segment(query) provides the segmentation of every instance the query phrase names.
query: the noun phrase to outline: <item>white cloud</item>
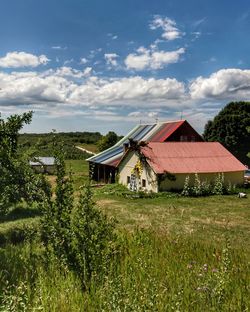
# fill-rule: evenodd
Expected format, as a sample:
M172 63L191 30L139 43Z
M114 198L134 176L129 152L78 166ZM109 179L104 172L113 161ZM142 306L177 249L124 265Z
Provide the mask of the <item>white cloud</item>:
M67 49L66 45L65 47L59 46L53 46L50 48L57 50L66 50Z
M116 58L120 56L115 53L107 53L103 55L105 56L104 57L106 61L107 65L116 66L118 65Z
M78 86L70 95L69 100L74 103L103 104L119 104L134 105L135 103L142 106L157 105L163 102L165 106L167 100L169 100L168 105L176 105L172 103L177 100L177 101L183 98L185 94L185 88L183 83L179 82L175 79L165 78L167 79L155 79L153 78L147 79L137 76L138 77L120 78L115 78L106 80L95 77L91 77L86 83Z
M68 107L81 106L93 107L93 105L105 106L122 105L148 107L161 105L174 107L178 103L185 97L185 87L183 83L176 80L168 78L164 79L145 79L141 77L117 78L103 79L93 76L85 77L91 73L91 68L86 68L83 72L67 67L62 67L55 70L51 69L42 73L34 72L24 72L0 73L0 106L17 105L29 105L34 108L38 105L43 106L49 110L52 105L65 105Z
M159 113L160 112L150 111L143 111L145 112L139 111L134 111L128 114L129 117L140 118L149 118L154 119L158 117Z
M64 65L70 64L70 63L74 62L74 59L72 57L71 59L64 61Z
M199 77L197 78L190 83L190 94L193 99L214 99L237 100L249 100L250 96L250 70L232 69L223 69L213 73L209 78Z
M202 18L193 22L193 27L195 27L195 28L199 26L208 20L207 19L205 16L204 18Z
M137 54L133 54L133 53L128 55L125 60L125 64L128 69L142 70L147 69L160 69L169 64L176 63L179 61L180 57L185 51L184 47L174 51L154 51L142 47L137 50Z
M86 77L90 75L92 71L92 67L86 67L83 72L83 76Z
M24 52L20 52L14 51L15 52L10 52L6 54L7 55L1 58L0 59L0 67L7 68L31 67L36 67L40 65L46 65L50 60L44 55L37 56L29 53Z
M89 61L87 59L83 57L83 58L80 59L80 64L85 64Z
M183 111L183 116L195 120L202 117L203 119L210 118L217 112L221 104L233 100L248 100L250 96L250 70L232 69L224 69L214 73L209 77L199 77L195 79L187 86L182 82L172 78L158 79L138 76L119 78L108 78L104 79L93 75L91 67L86 67L83 71L64 66L56 69L52 69L41 72L32 71L26 72L14 72L8 73L0 72L0 102L1 110L4 111L3 107L23 107L46 112L52 112L57 106L59 110L81 110L90 109L101 111L116 107L115 112L125 107L129 109L134 108L134 112L130 113L127 118L139 118L144 120L157 117L157 113L161 116L167 112L179 112L178 119L181 111Z
M63 77L81 78L84 77L84 73L82 71L74 69L71 67L64 66L59 68L54 71L55 70L50 70L48 71L49 75L53 75Z
M174 40L181 37L183 34L177 27L175 21L167 17L163 17L159 15L155 15L153 20L150 24L150 29L153 30L160 28L163 30L162 37L163 38L168 41Z
M113 40L114 40L118 39L118 35L115 35L111 33L108 33L107 36L111 38Z

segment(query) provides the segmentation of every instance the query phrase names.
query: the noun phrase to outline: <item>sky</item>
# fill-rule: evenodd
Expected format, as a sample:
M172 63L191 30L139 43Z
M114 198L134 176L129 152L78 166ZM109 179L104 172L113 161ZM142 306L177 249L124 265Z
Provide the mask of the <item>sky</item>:
M229 101L250 100L250 0L209 0L153 0L59 0L0 0L0 111L3 118L15 113L19 114L30 110L34 112L32 124L24 127L23 132L77 131L98 131L104 134L112 130L123 136L138 123L152 123L159 121L186 119L202 134L206 121L212 119Z

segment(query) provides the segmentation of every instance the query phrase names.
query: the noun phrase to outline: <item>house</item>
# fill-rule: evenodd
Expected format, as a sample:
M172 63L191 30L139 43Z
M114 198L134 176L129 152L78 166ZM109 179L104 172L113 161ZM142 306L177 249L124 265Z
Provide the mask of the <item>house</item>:
M130 189L135 191L140 190L156 192L161 191L174 190L179 190L183 189L184 183L187 176L190 176L190 185L194 183L195 172L199 175L200 179L209 182L214 181L218 173L224 173L224 178L225 184L232 183L230 184L242 185L244 181L244 176L245 166L238 160L226 149L219 142L170 142L166 143L158 142L150 142L146 145L136 148L130 148L125 152L118 165L119 173L119 183L126 185Z
M34 160L29 162L30 166L34 169L35 172L40 173L46 173L53 174L55 171L55 158L53 157L35 157Z
M90 173L93 180L98 182L113 183L114 184L117 170L117 166L129 144L130 139L140 142L144 141L145 142L202 142L203 138L198 134L186 120L179 120L181 121L161 122L150 124L142 124L138 125L133 129L117 143L112 147L102 152L87 159L89 163Z

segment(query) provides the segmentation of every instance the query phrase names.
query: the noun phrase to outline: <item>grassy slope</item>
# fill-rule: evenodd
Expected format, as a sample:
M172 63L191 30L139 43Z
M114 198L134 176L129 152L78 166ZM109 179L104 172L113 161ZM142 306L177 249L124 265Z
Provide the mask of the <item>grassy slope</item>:
M117 218L121 226L127 229L132 229L136 227L149 228L162 232L169 233L198 234L199 237L207 240L220 239L219 235L227 230L230 234L233 241L246 246L250 246L250 192L247 199L239 199L236 195L224 196L215 196L196 198L187 198L183 197L173 198L164 198L164 197L149 199L129 199L115 196L103 195L99 195L97 199L97 204L109 215Z
M43 271L37 272L36 287L40 290L33 293L33 284L27 284L29 296L27 302L31 301L33 307L43 306L43 311L158 311L202 311L206 304L206 311L247 311L246 306L250 305L249 292L250 229L250 190L247 199L240 199L235 196L214 196L201 198L163 197L148 199L132 199L121 197L115 187L106 186L98 189L94 189L95 199L98 206L110 216L114 216L118 221L118 231L123 233L127 246L127 253L120 267L111 272L109 278L101 288L96 288L87 296L82 296L81 291L74 277L60 275L57 268L51 268L51 274ZM14 272L17 284L22 284L23 276L27 270L22 264L25 248L17 249L11 247L5 251L0 249L0 255L2 260L1 269L6 271L13 272L11 276L12 282ZM72 171L76 194L80 185L85 182L88 174L86 161L67 161L67 167ZM20 216L21 221L29 223L37 219L36 212L29 210ZM20 221L15 219L16 213L12 213L10 217L4 220L3 228L12 226ZM228 239L231 245L229 250L225 246ZM145 232L136 230L140 228L150 230ZM229 273L222 273L226 266ZM223 256L224 249L229 255ZM210 292L216 290L212 298ZM0 283L0 289L5 285ZM20 253L20 262L17 261ZM27 256L31 253L28 249ZM229 260L229 265L224 264ZM49 179L55 180L53 176Z
M102 188L93 189L97 204L107 215L115 217L118 221L118 227L130 230L138 227L145 228L151 228L158 231L168 233L187 233L185 234L199 233L199 236L209 240L214 238L219 239L218 235L226 229L228 229L233 240L243 244L250 243L250 190L248 190L248 199L239 199L236 195L224 196L215 196L195 198L175 197L169 198L163 197L148 199L142 198L134 199L130 199L119 196L115 188L107 186ZM77 195L80 186L86 182L88 175L88 163L84 160L66 160L67 170L72 172L72 176L75 190ZM1 221L10 221L15 222L15 219L29 220L39 213L34 209L28 209L21 211L21 209L17 209L10 214L6 220L2 219ZM55 176L47 176L54 186L55 184Z

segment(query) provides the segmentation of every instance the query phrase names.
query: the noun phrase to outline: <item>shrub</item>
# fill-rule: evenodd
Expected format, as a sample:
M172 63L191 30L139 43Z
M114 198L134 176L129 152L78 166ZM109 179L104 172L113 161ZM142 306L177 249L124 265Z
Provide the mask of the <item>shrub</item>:
M62 267L67 267L73 271L80 279L83 289L88 291L88 286L93 276L103 275L112 256L112 246L115 241L114 224L93 205L90 182L85 186L84 191L81 192L79 201L75 207L74 203L73 190L71 176L65 178L65 165L62 153L59 151L56 157L57 183L55 195L55 199L48 198L44 198L43 216L42 221L42 230L44 239L47 249L47 257L51 252L61 261Z
M216 195L221 195L225 193L224 180L224 175L223 173L219 173L216 177L213 187L212 193Z
M233 185L229 182L228 186L225 186L224 178L224 174L223 173L219 173L216 177L215 181L213 183L206 181L201 181L198 174L195 174L194 186L190 186L190 177L188 176L186 177L181 195L184 196L196 196L194 197L203 196L216 195L231 194L235 194L236 190L234 185Z

